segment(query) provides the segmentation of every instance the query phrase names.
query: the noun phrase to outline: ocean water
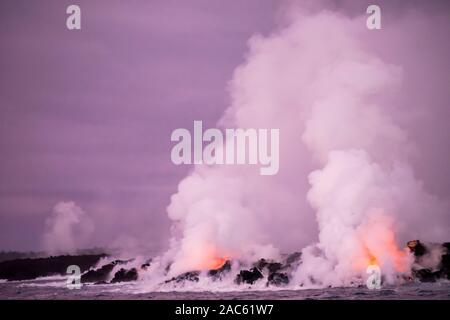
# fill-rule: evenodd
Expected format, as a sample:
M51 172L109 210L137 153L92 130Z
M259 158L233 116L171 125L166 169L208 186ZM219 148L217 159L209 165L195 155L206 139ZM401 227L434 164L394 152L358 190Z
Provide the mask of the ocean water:
M398 286L387 286L377 290L371 290L364 287L351 287L316 289L286 290L275 289L254 290L250 287L243 287L239 290L227 291L184 291L143 292L138 283L92 285L85 285L80 289L67 289L64 277L51 277L27 281L8 282L0 281L0 299L71 299L75 300L86 299L134 299L138 300L145 299L171 300L182 299L223 299L227 300L238 299L245 299L249 300L258 299L341 299L362 300L366 299L373 300L418 299L429 299L450 300L450 281L443 281L435 283L411 283Z

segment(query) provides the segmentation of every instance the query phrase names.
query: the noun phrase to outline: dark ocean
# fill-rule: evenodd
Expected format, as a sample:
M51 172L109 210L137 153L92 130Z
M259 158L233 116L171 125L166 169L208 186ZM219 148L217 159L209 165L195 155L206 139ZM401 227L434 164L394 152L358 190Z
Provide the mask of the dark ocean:
M223 299L227 300L238 299L315 299L343 299L360 300L364 299L375 300L417 299L450 300L450 281L445 281L434 283L412 283L399 286L383 287L378 290L371 290L364 287L351 287L316 289L286 290L275 290L271 289L261 290L254 290L250 287L231 291L175 291L153 292L143 292L136 283L95 285L83 285L81 289L67 289L64 277L51 277L28 281L6 282L0 282L0 299L72 299L76 300L85 299L134 299L138 300L145 299L167 299L171 300L182 299Z

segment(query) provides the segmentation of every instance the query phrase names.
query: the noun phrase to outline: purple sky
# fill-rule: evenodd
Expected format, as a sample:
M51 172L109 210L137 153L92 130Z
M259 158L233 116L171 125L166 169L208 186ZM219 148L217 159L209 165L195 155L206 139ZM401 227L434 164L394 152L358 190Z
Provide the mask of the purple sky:
M283 1L267 0L226 1L222 0L158 1L47 1L1 0L0 8L0 250L38 250L45 220L56 202L72 200L92 216L96 224L95 244L105 245L130 235L158 247L166 245L170 224L165 209L179 182L191 168L174 166L170 160L170 134L174 128L191 128L193 120L203 120L205 126L213 126L229 103L227 84L234 70L244 59L248 38L255 33L267 34L274 26L279 8ZM427 173L428 180L438 181L428 187L437 193L446 193L450 189L448 157L440 154L449 138L447 130L435 140L432 128L445 130L448 117L448 100L437 100L442 113L437 123L432 119L424 119L428 129L412 137L428 148L428 166L445 168ZM82 8L82 31L68 31L65 26L66 6L75 3ZM364 10L364 4L353 6L338 1L329 8L343 8L354 13ZM429 9L435 10L445 6L437 0ZM401 1L395 1L391 8L401 8ZM388 57L397 57L387 49L383 53ZM421 74L432 75L428 68ZM405 57L405 63L417 63ZM430 53L423 49L424 59Z
M100 244L113 239L108 235L141 234L153 242L166 241L169 224L165 209L180 180L190 167L175 167L170 161L170 133L175 128L192 126L193 119L200 119L212 126L228 103L226 86L234 68L242 61L247 39L256 31L267 32L273 24L273 1L250 0L243 3L222 1L76 1L82 9L82 31L68 31L65 26L65 8L74 1L7 1L0 2L0 26L1 50L0 71L0 249L37 249L45 220L55 203L71 199L92 215L108 212L97 231L96 237Z

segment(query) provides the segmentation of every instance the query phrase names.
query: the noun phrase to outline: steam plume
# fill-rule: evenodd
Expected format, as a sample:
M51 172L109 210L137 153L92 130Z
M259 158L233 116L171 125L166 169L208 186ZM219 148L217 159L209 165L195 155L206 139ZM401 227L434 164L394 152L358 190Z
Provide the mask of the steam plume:
M60 202L55 205L50 216L45 223L45 232L42 239L44 248L47 252L54 254L57 253L74 253L76 249L82 248L88 244L88 241L94 230L94 224L88 215L78 206L73 202Z
M401 87L404 77L402 66L386 62L367 45L368 32L365 27L365 17L351 18L326 11L312 14L301 10L289 15L289 24L267 36L256 35L250 39L246 62L236 69L230 87L232 103L219 123L224 127L255 128L280 128L280 173L273 177L262 177L251 167L198 167L182 181L168 208L169 217L176 222L172 250L175 257L174 272L205 268L217 257L275 257L278 252L316 242L303 251L303 262L296 274L297 283L336 285L348 284L361 277L369 264L379 264L387 281L394 281L397 274L407 272L410 260L400 241L422 235L427 228L435 230L434 238L444 235L447 225L436 227L436 222L445 220L444 205L435 197L426 192L421 181L416 177L410 159L417 153L417 146L409 139L408 134L395 120L395 97L402 94Z

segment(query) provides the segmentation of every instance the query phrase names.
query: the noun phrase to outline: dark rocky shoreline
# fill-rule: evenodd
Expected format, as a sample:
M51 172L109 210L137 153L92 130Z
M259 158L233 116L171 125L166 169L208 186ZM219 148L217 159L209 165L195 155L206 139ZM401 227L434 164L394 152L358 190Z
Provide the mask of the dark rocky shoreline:
M440 279L446 279L450 280L450 242L439 244L425 244L416 239L407 243L408 247L414 255L415 261L412 267L412 277L422 282L434 282ZM426 262L431 259L433 254L439 256L440 256L440 262L435 265Z
M18 259L0 262L0 279L5 279L9 281L26 280L56 275L66 275L68 265L78 265L82 271L81 282L86 283L101 284L136 281L140 273L151 264L151 259L138 267L126 269L125 265L134 260L115 260L97 268L95 267L101 259L109 256L106 254L91 255L61 256L31 259ZM418 240L414 240L407 243L408 248L414 256L415 260L411 270L412 280L423 282L434 282L440 279L450 279L450 243L436 244L422 242ZM284 286L289 284L292 270L301 262L301 252L296 252L285 256L281 261L261 259L256 262L248 269L241 269L235 277L235 284L251 285L258 281L263 279L267 286ZM168 280L164 283L181 283L186 281L199 282L200 271L193 270L179 275ZM227 261L218 270L209 270L206 274L214 280L218 280L231 271L232 261Z
M44 258L32 258L4 261L0 263L0 279L5 279L9 281L28 280L34 279L39 277L43 277L57 275L66 275L67 267L71 265L78 265L83 273L96 265L101 259L107 256L106 254L100 254L98 255L83 255L73 256L69 255L59 256L52 256Z

